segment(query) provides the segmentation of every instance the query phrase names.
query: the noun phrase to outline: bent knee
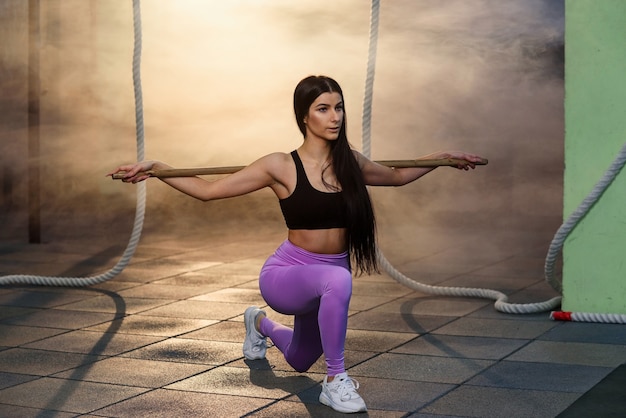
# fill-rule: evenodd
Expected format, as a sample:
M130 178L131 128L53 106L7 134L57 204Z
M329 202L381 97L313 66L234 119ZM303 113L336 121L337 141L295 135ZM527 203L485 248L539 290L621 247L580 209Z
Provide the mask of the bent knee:
M312 361L309 359L291 359L285 358L287 362L295 371L299 373L303 373L309 370L316 361L319 356Z
M326 291L350 297L352 292L352 276L349 270L339 267L334 269L328 274L326 286Z

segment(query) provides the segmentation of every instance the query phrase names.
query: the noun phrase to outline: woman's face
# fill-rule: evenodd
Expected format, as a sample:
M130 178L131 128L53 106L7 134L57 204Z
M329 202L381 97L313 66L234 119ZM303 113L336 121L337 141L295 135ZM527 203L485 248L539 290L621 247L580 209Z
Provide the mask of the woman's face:
M321 93L311 105L307 115L304 120L306 127L306 138L315 137L330 141L338 139L339 132L344 120L344 112L342 96L336 92L330 93Z

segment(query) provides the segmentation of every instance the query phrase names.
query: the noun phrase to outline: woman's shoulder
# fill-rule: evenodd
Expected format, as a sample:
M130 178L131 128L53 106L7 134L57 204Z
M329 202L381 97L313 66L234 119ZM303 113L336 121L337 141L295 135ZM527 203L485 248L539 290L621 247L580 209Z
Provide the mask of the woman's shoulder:
M260 158L252 164L257 164L263 166L266 171L272 173L276 173L283 172L286 168L294 165L293 159L290 153L280 152L275 152L266 155Z
M364 167L370 160L361 153L359 151L352 149L352 152L359 166L359 168L363 169Z
M293 159L290 153L280 152L274 152L263 156L260 160L266 164L273 165L282 165L292 163Z
M265 155L258 160L253 164L261 164L262 166L261 170L270 175L273 179L275 183L272 187L279 198L284 198L288 196L290 192L295 186L295 163L290 153L277 152ZM282 188L278 187L280 184Z

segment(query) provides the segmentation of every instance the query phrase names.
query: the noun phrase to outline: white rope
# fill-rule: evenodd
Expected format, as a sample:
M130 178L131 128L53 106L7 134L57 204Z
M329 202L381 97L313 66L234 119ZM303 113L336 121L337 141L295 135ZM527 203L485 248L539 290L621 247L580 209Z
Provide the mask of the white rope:
M561 284L555 279L554 270L555 261L558 257L563 246L565 240L570 233L591 209L609 186L615 179L626 163L626 144L624 144L617 156L599 181L595 185L592 190L582 202L561 226L557 231L550 245L545 264L545 278L554 289L561 293L562 289Z
M616 324L622 324L626 323L626 315L622 314L587 313L573 312L565 312L559 311L557 312L551 312L550 318L554 320L564 321L585 322L611 323Z
M370 16L369 41L367 66L364 96L364 102L362 120L362 153L369 158L371 157L371 131L372 101L376 61L379 18L380 4L379 0L372 0Z
M554 268L555 262L559 255L566 239L576 226L591 209L614 180L626 164L626 144L624 144L618 154L602 177L594 186L592 190L556 232L548 251L545 262L544 273L546 281L556 290L562 294L562 285L555 277ZM626 324L626 315L620 314L590 313L562 312L552 312L550 318L556 320L587 322L612 323Z
M122 256L116 265L108 271L99 275L87 277L71 277L24 275L24 274L0 276L0 285L12 285L17 284L28 285L61 286L80 287L94 285L111 279L121 273L128 264L134 254L140 239L145 214L146 188L145 181L138 185L137 191L136 210L133 229L127 246ZM140 0L133 0L134 47L133 60L133 79L135 98L136 133L137 151L137 160L144 160L144 140L143 111L140 72L141 58L141 29Z
M393 279L406 286L412 289L423 293L436 295L454 297L471 297L495 300L494 306L497 311L513 314L519 314L548 311L559 306L562 297L555 297L547 301L528 304L519 304L509 303L507 295L501 292L495 290L476 288L434 286L421 283L404 275L392 266L382 253L380 249L377 249L378 261L383 270L389 274Z
M516 314L536 313L551 310L560 306L562 297L558 296L543 302L523 304L508 303L508 297L503 293L495 290L474 288L435 286L423 284L402 274L386 259L381 250L377 247L377 255L378 261L383 270L395 280L404 285L419 292L443 296L484 298L495 300L494 308L501 312ZM561 284L554 278L554 265L566 238L608 187L626 163L626 143L620 153L611 166L589 195L559 229L551 243L545 262L545 279L557 292L562 293ZM376 49L380 7L379 0L372 0L371 9L369 47L363 109L362 132L363 132L362 147L364 155L371 159L371 114L376 55ZM569 317L584 320L593 320L593 322L613 322L626 323L626 315L600 314L576 314L572 313Z

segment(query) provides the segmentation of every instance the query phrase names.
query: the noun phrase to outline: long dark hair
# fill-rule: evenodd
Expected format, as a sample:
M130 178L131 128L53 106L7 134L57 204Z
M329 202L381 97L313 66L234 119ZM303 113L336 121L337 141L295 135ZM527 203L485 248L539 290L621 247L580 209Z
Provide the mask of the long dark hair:
M331 163L336 177L342 189L347 209L348 224L347 228L348 248L355 265L357 274L367 274L378 272L376 256L376 224L370 197L360 168L347 139L346 130L345 103L344 101L344 118L337 141L331 141ZM306 136L306 126L304 121L313 102L323 93L339 93L343 99L342 89L336 81L326 76L309 76L300 81L294 90L294 109L296 121L302 134Z

